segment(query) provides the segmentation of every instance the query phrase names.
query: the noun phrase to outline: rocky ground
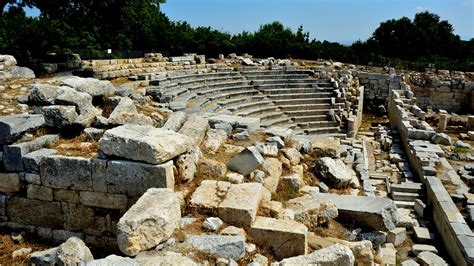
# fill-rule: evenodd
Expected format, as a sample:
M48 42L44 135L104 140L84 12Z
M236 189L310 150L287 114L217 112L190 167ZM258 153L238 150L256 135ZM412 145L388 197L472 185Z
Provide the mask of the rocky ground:
M0 134L0 142L8 146L26 143L55 156L117 160L134 165L138 162L151 168L165 169L165 181L160 188L150 188L116 221L117 249L104 252L88 248L81 238L71 237L59 246L38 241L28 233L6 232L0 238L0 263L7 265L27 263L41 265L45 263L101 265L152 265L169 264L192 265L198 264L221 265L315 264L328 265L396 265L440 265L449 261L426 209L423 185L415 177L401 145L399 133L391 129L386 116L366 115L356 138L341 139L294 136L290 129L275 127L256 130L227 120L169 111L146 96L141 82L116 81L112 82L66 76L59 78L9 81L3 85L0 123L9 130ZM447 135L437 135L461 174L467 178L471 177L470 136L464 135L468 118L462 117L448 122ZM5 172L14 172L16 165L5 162ZM439 124L439 118L428 119L433 124ZM464 211L466 218L472 217L467 207ZM3 160L8 162L9 155L3 155ZM18 122L27 118L30 124Z

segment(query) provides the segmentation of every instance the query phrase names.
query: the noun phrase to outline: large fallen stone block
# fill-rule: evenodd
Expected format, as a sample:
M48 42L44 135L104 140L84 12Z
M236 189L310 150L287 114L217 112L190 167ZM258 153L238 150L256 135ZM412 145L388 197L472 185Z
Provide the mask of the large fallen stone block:
M311 144L311 150L317 158L324 157L339 158L340 156L340 140L338 139L330 139L317 137L312 139Z
M261 155L255 147L252 146L247 148L235 156L227 163L227 167L231 170L239 173L245 176L249 175L253 170L257 169L259 165L263 164L264 160Z
M57 150L44 148L39 150L28 153L22 158L24 170L27 172L39 172L39 166L42 159L43 158L47 156L55 155L57 152Z
M247 231L248 233L258 245L266 247L273 251L276 258L279 259L300 255L305 255L307 252L307 235L308 229L302 224L294 221L277 219L258 216L252 225Z
M107 193L124 194L131 196L140 196L150 188L167 188L174 189L175 180L173 170L173 161L169 161L165 163L157 165L137 162L125 161L108 161L106 172L106 181ZM94 180L99 179L94 176Z
M76 111L76 107L71 105L51 105L49 106L37 106L33 107L34 113L43 115L45 119L47 126L62 129L66 127L75 125L77 120L79 116Z
M227 223L238 226L246 227L250 226L255 219L259 205L263 197L264 189L260 183L246 183L242 184L235 184L231 185L223 200L218 207L218 216Z
M197 170L197 165L200 158L202 154L201 155L201 151L198 146L191 151L183 154L177 157L176 162L175 164L178 171L179 179L186 182L191 181L194 177L195 174Z
M99 143L100 148L106 155L117 156L137 161L141 161L153 164L160 164L170 160L183 153L190 150L193 141L188 137L174 132L153 127L127 124L127 125L120 126L105 132Z
M187 119L187 120L179 130L178 133L185 135L189 137L193 140L194 145L199 146L200 146L204 139L209 128L209 123L207 118L205 118L197 116L192 116Z
M71 237L64 243L59 246L57 250L57 257L59 265L83 265L89 262L94 260L92 253L82 240L76 237Z
M213 235L188 235L186 241L183 243L186 247L195 249L202 252L207 253L217 258L224 258L236 260L240 260L245 254L245 237L241 236L235 236Z
M350 184L353 177L350 172L342 161L338 159L335 160L329 157L324 157L316 160L315 169L316 173L320 175L324 180L335 188L344 188Z
M220 115L215 115L208 117L209 121L212 125L226 123L232 125L233 128L244 128L250 131L260 128L260 118L250 117L243 117L230 115L226 115L218 114Z
M203 148L212 153L213 153L217 152L220 147L224 145L228 138L227 134L224 130L218 129L210 129L207 134L206 138L203 144Z
M110 125L122 125L126 124L147 125L153 125L153 120L149 117L142 114L138 113L137 109L131 99L127 97L111 97L111 101L117 103L111 114L110 114L106 122Z
M117 225L117 240L119 248L125 255L134 256L140 252L151 248L157 245L161 242L168 239L179 225L181 214L179 201L175 193L168 189L158 189L152 188L147 191L120 219Z
M333 201L336 205L340 217L356 221L361 224L376 230L386 231L394 229L398 221L397 208L395 204L391 199L385 198L375 198L360 196L345 195L329 194L326 193L322 194L313 194L312 197L316 200L324 200Z
M56 98L60 93L60 88L61 87L47 84L32 84L31 86L30 93L28 96L28 102L33 105L50 105L54 104Z
M335 244L325 248L317 250L310 254L305 256L304 255L300 256L293 257L282 260L279 264L282 265L345 265L349 266L354 265L355 259L351 249L341 244Z
M306 225L309 228L317 227L320 224L325 223L332 219L336 218L338 215L338 211L335 203L331 201L323 200L316 200L310 195L306 195L301 197L292 199L285 203L285 208L293 210L295 216L295 220Z
M89 94L94 97L99 96L113 95L115 91L114 87L110 81L98 80L99 79L90 78L73 77L62 80L61 85L70 87L80 92L85 92Z
M136 260L128 257L122 257L115 255L110 255L106 257L105 258L91 261L87 263L87 266L116 266L114 265L121 266L138 266L142 265Z
M135 261L136 265L144 266L167 265L178 265L195 266L199 266L202 264L197 263L191 259L180 253L168 251L162 255L158 255L150 253L151 254L143 253L139 254L134 261ZM122 266L135 265L133 264L126 264ZM118 264L113 264L114 266Z
M203 180L200 185L196 190L191 197L190 202L190 206L200 212L207 212L216 209L222 201L227 193L231 185L231 183L223 181L211 180Z
M0 144L7 144L12 143L17 140L25 133L36 129L40 127L45 123L45 119L42 115L36 114L38 115L20 115L0 116Z
M162 129L168 130L176 132L182 127L186 120L186 116L187 117L185 112L177 111L179 112L173 112L169 117L165 124L163 125Z

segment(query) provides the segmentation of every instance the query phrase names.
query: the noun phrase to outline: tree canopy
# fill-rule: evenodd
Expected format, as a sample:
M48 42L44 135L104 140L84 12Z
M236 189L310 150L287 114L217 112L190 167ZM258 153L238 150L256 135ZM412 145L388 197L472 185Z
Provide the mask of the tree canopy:
M194 52L214 57L221 53L248 53L258 57L287 57L306 59L331 59L351 63L365 64L371 62L413 68L424 68L427 63L433 63L442 68L474 71L474 39L463 41L454 32L452 25L435 14L424 12L416 14L413 20L409 18L392 19L381 23L368 40L355 42L350 46L344 46L338 43L311 39L309 34L301 25L295 32L278 21L263 25L255 32L244 32L233 35L207 27L192 27L185 21L174 22L159 10L164 0L106 0L102 1L80 0L0 0L0 10L8 9L0 14L0 53L14 54L20 62L28 62L33 59L41 59L49 52L73 52L86 53L89 57L100 58L106 49L121 50L134 50L160 52L166 55L177 55L187 52ZM39 17L27 17L23 7L36 7L40 12Z

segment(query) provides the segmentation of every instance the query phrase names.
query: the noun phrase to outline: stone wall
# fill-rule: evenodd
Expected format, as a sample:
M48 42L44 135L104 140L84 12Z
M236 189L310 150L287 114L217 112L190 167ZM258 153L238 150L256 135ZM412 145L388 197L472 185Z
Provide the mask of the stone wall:
M392 75L386 74L377 73L359 72L354 71L354 75L358 77L360 84L364 86L364 96L365 100L369 102L381 103L388 104L389 91L395 89L399 89L402 80L402 76L393 74Z
M413 93L408 85L402 83L401 90L395 91L390 91L389 112L390 121L393 127L397 128L400 133L402 143L407 153L410 164L419 178L425 185L427 189L428 203L432 211L432 217L437 229L441 236L445 247L454 263L457 265L472 265L474 262L474 253L472 248L474 241L474 235L448 193L438 176L438 169L441 164L445 168L450 168L449 162L443 158L445 154L439 145L430 143L431 136L437 133L424 121L424 114L416 105L416 98L413 97ZM464 189L461 183L458 188L458 192ZM459 179L459 177L451 177L455 179ZM411 108L407 109L409 105Z
M422 108L430 107L435 110L443 109L449 112L464 113L468 113L473 110L473 95L472 91L474 88L474 82L470 81L467 81L462 77L441 79L437 76L432 76L426 79L420 78L411 78L412 88L417 97L417 104Z
M41 159L35 158L33 166L21 172L0 173L0 216L3 222L0 226L15 229L20 229L37 234L40 238L57 242L62 242L71 236L77 236L85 240L88 245L112 248L116 248L116 225L118 220L126 211L148 188L157 187L174 187L173 160L159 165L123 160L90 159L78 157L67 157L59 155L48 155ZM23 162L28 156L23 156Z

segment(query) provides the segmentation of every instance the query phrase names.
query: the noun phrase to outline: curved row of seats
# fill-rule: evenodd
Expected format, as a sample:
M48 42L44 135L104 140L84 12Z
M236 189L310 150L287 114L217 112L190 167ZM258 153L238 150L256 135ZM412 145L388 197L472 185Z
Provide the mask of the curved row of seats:
M341 133L341 126L339 122L333 121L330 113L344 107L344 100L336 97L334 85L330 80L312 78L309 73L304 71L264 70L253 68L244 68L233 71L222 71L196 74L178 75L149 81L151 86L147 89L147 94L152 96L156 101L168 104L169 108L176 111L184 111L188 113L207 112L239 115L241 116L260 117L262 126L266 127L273 126L281 126L294 129L298 133L305 134L331 134L335 135Z

